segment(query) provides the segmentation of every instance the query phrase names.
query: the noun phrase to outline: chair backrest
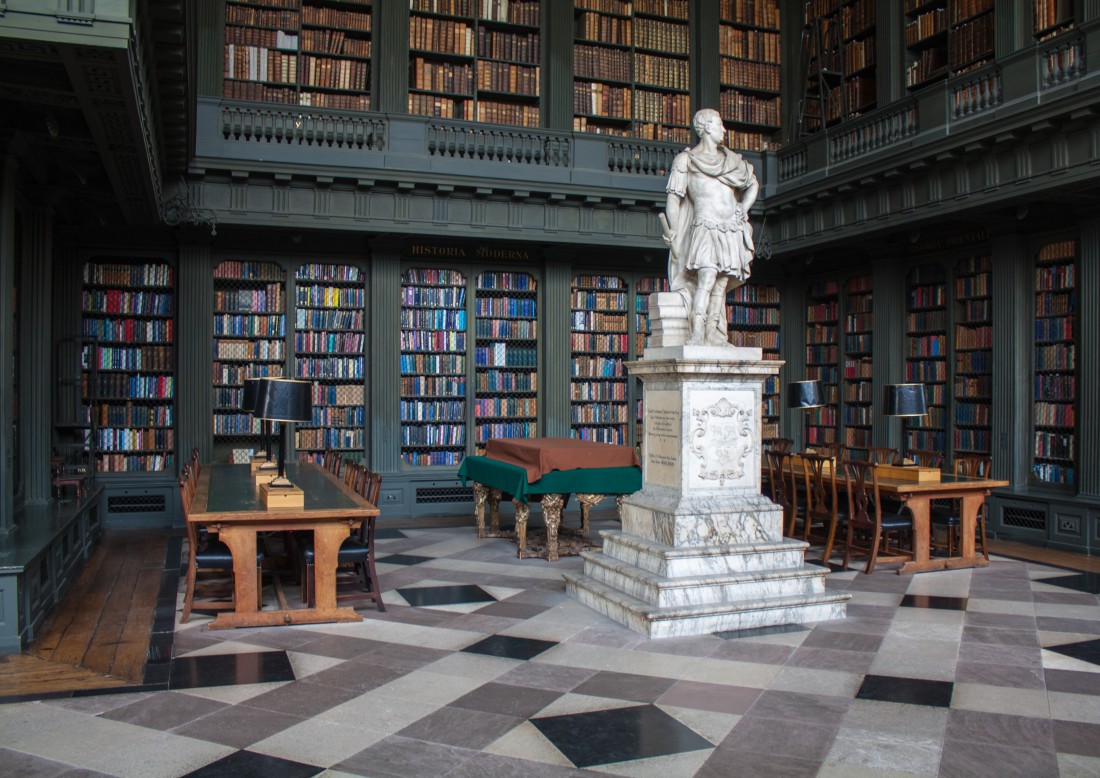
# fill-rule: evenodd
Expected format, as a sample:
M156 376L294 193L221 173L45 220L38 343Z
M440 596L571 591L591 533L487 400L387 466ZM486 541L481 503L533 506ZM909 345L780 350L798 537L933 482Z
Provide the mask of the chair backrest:
M184 464L178 482L181 501L181 505L185 518L189 515L193 496L193 489L189 471L189 465Z
M766 457L773 490L773 500L777 503L787 512L793 507L793 477L791 473L791 453L770 449L764 452Z
M827 457L835 458L839 461L846 457L845 446L840 443L834 442L832 443L824 443L815 445L814 448L817 454Z
M918 466L924 467L939 468L942 466L944 456L942 452L929 450L911 449L907 453L907 458L911 459L916 462Z
M793 449L793 440L789 438L772 437L763 440L763 444L765 448L790 453Z
M878 464L857 460L846 459L842 461L849 504L849 521L853 526L861 528L872 528L881 524L881 502L877 472Z
M193 477L197 479L200 471L200 466L199 451L197 447L192 449L190 462L193 470Z
M831 457L814 454L802 454L804 485L808 500L807 507L808 516L825 520L836 516L838 507L836 478L826 477L835 471L837 460Z
M972 454L954 454L954 461L955 474L968 477L981 477L986 478L990 477L992 468L992 456L974 453Z
M898 449L891 447L873 447L869 449L869 461L876 464L894 465L897 460L898 454Z
M380 492L382 483L382 475L374 471L368 471L367 485L365 489L365 498L371 503L377 507L380 496Z

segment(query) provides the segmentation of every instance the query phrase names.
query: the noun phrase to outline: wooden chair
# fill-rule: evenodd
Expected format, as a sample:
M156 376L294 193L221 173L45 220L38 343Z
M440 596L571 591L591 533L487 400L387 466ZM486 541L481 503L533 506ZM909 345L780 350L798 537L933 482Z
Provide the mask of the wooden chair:
M820 526L824 532L825 544L822 563L828 564L834 543L838 520L847 519L847 509L842 507L838 499L837 478L833 477L838 461L831 457L805 453L800 456L803 464L803 479L806 498L803 539L809 542L812 529L816 526Z
M338 552L338 565L352 566L359 575L365 592L381 613L386 610L378 583L378 578L375 565L374 540L376 517L369 517L361 524L358 532L343 541ZM303 541L302 553L303 569L303 600L312 607L314 603L314 577L315 553L311 537ZM357 465L353 465L363 471L361 495L376 506L381 487L381 475Z
M789 438L771 437L773 438L767 438L762 441L764 447L770 449L790 453L793 449L793 440Z
M957 499L938 501L946 504L932 506L930 520L933 528L940 527L946 528L948 556L954 556L956 546L962 540L957 538L962 520L962 501ZM974 453L972 454L955 454L954 459L955 474L961 476L990 478L992 466L992 456ZM985 558L989 558L986 539L983 502L978 511L976 526L976 539Z
M869 461L876 464L892 465L896 463L899 454L898 449L891 447L873 447L869 449Z
M927 450L911 449L906 453L906 458L916 462L917 466L924 467L938 468L942 467L944 456L942 452Z
M195 478L189 465L185 465L179 481L179 485L188 539L188 559L185 594L180 623L188 623L192 610L215 611L232 610L236 607L232 592L232 579L230 583L230 599L205 600L196 604L194 600L196 593L198 573L209 571L217 571L223 579L227 571L231 580L233 574L233 559L229 547L220 541L208 537L201 537L197 525L185 519L189 515L194 495ZM257 607L262 608L262 568L264 557L263 550L257 549L256 569L257 573Z
M845 446L840 443L835 442L831 443L824 443L813 446L814 451L819 455L836 459L838 462L847 457Z
M890 548L890 537L906 531L912 533L912 518L908 511L901 514L883 514L876 464L862 461L845 459L843 465L849 506L843 568L848 569L852 551L865 553L868 557L865 573L872 573L877 562L905 561L913 558L912 552L905 553L899 548Z
M797 502L797 495L794 476L791 464L792 454L776 450L768 450L764 452L768 463L769 472L774 474L772 479L775 489L775 495L773 499L783 510L783 517L784 535L793 536L795 524L798 518L805 518L804 509L800 512Z

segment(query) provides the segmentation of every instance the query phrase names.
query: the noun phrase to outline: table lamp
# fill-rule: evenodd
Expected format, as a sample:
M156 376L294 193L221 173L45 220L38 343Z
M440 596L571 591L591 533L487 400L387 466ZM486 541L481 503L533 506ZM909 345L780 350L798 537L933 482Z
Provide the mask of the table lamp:
M787 383L787 407L808 410L824 406L821 382L816 379L791 382Z
M907 443L905 418L924 416L927 412L926 398L923 383L903 383L885 386L884 415L902 417L902 438L900 448L900 464L906 464Z
M297 489L285 476L285 454L288 423L312 420L311 382L291 379L270 378L261 381L259 385L254 413L256 418L272 422L281 422L280 427L277 476L266 486L270 489Z
M240 410L254 415L260 384L268 379L257 377L244 378L244 385L240 407ZM265 460L262 465L254 466L254 470L273 470L277 467L276 463L271 461L270 450L270 423L266 420L261 420L261 428L262 432L261 443L263 452L252 457L254 463L261 458Z

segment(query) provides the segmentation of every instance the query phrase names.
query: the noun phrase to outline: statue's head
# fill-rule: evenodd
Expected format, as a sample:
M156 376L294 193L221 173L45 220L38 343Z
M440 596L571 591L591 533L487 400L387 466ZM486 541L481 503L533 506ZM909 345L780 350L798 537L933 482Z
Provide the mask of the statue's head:
M723 127L721 116L716 110L709 108L704 108L696 112L693 118L692 125L694 130L699 137L703 137L709 127L712 126Z

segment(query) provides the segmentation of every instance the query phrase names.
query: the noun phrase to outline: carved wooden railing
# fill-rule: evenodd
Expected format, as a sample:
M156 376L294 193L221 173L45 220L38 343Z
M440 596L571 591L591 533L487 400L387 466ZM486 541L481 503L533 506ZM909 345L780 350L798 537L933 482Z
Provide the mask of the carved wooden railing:
M919 129L919 112L916 101L911 98L875 111L866 116L846 122L838 127L828 130L830 163L840 163L894 145L915 135Z
M999 106L1003 99L1003 80L1001 68L997 66L988 66L951 82L951 101L950 105L951 119L955 121L975 116Z
M386 125L385 120L359 114L353 115L319 109L256 107L237 105L223 105L221 109L222 134L225 139L251 142L340 148L358 150L381 150L385 147Z
M561 167L570 167L572 158L571 139L567 134L537 129L489 127L469 124L434 121L427 126L426 137L426 148L429 156L462 158L481 161Z
M1046 46L1040 49L1038 61L1040 89L1049 89L1077 79L1086 74L1085 39L1083 33L1079 32L1070 35L1061 35L1055 38Z
M780 150L777 157L780 181L798 178L807 173L808 157L807 146L803 143Z

